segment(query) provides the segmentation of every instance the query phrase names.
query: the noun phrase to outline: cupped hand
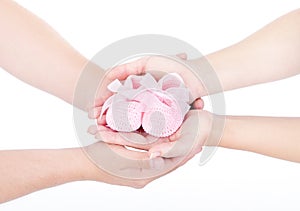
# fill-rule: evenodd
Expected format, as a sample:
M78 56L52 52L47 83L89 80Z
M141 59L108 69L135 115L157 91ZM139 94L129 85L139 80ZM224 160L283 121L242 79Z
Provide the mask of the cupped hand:
M185 117L183 124L178 131L169 137L161 138L156 138L143 132L135 131L137 132L124 133L115 131L103 125L94 125L89 128L89 133L93 134L95 138L102 141L85 148L88 155L95 165L91 175L92 179L112 184L128 186L136 188L141 188L156 179L174 170L183 165L189 160L202 150L202 147L207 139L211 131L212 121L212 114L206 111L200 110L190 110ZM144 150L142 151L133 151L127 147Z
M91 126L90 132L95 134L96 138L101 138L102 142L98 142L84 148L84 150L90 159L88 165L84 165L88 179L107 183L117 185L127 186L135 188L142 188L154 180L174 170L183 165L189 160L202 150L202 148L211 131L212 118L212 114L206 111L200 110L191 110L187 114L183 124L179 130L171 136L167 138L161 138L154 142L147 144L140 143L125 139L120 133L101 126L100 133L98 129ZM128 133L128 137L134 140L138 137L139 141L144 140L145 143L152 138L135 133ZM144 151L134 151L127 148L127 146L146 150Z
M190 91L191 95L190 103L192 103L192 107L196 109L203 109L204 105L203 100L200 98L205 95L206 91L202 83L188 67L187 65L190 65L194 62L191 60L187 60L187 55L183 53L175 56L177 57L153 56L146 56L134 61L117 66L111 69L106 71L106 73L103 77L99 88L96 94L94 104L89 106L89 118L99 118L101 110L104 103L113 93L107 89L107 85L116 79L121 81L126 79L129 75L143 75L147 72L150 72L158 81L164 74L171 73L178 73L183 79L185 84ZM99 119L99 124L104 123L106 118L103 118L104 122Z
M177 73L182 77L185 84L188 88L191 94L192 99L190 100L192 101L205 95L207 91L204 86L196 71L197 70L191 71L191 67L194 67L195 65L193 60L187 60L187 55L183 53L175 56L161 56L157 55L153 56L146 56L134 61L117 66L112 69L112 72L118 72L123 73L121 72L144 74L148 72L152 73L157 79L161 78L164 74L169 73Z
M81 169L84 179L102 182L115 185L127 186L135 188L142 188L154 180L174 170L180 166L183 161L179 158L163 158L159 157L155 158L149 158L148 153L144 152L139 152L126 149L124 146L109 144L103 142L99 142L83 148L85 155L82 164L82 169Z
M167 158L171 158L184 156L188 159L201 151L203 146L211 133L213 115L209 112L204 110L190 110L185 117L183 124L181 126L173 135L169 137L170 142L164 142L158 143L152 146L148 150L152 158L160 156Z
M202 110L190 110L185 117L182 125L175 133L168 137L155 139L156 138L144 133L135 132L127 133L123 133L112 130L105 126L99 125L90 127L89 132L94 135L96 139L112 144L116 144L116 145L133 147L139 149L147 150L149 157L153 158L158 157L170 158L179 157L185 157L189 158L200 152L211 131L212 124L212 120L213 116L210 112Z
M185 65L168 58L156 56L151 57L145 57L134 62L118 66L107 73L100 89L101 97L98 97L94 104L89 110L89 117L93 119L97 119L97 124L89 128L89 132L95 135L95 138L102 141L90 146L86 148L89 155L94 155L93 160L103 161L104 160L110 160L107 167L113 164L115 169L113 171L119 173L114 174L104 171L100 171L105 174L106 182L114 184L130 186L139 188L144 186L150 182L168 172L177 168L185 163L201 150L207 136L211 122L209 113L204 111L189 111L181 128L174 134L169 137L158 139L147 134L138 132L126 133L122 133L114 131L106 127L105 115L101 119L99 118L103 103L112 94L106 88L109 83L116 79L122 80L126 79L129 75L141 75L148 71L154 70L158 71L160 67L165 72L175 72L182 76L185 84L193 84L189 90L196 99L192 106L197 109L202 109L204 105L202 99L197 97L202 96L202 85L199 81ZM109 148L118 154L122 154L131 158L131 160L117 159L113 155L112 159L103 152L103 146L109 146ZM142 152L138 152L127 149L125 146L133 147L138 149L147 150ZM153 176L153 171L157 171L157 169L167 169L164 172ZM152 175L147 178L143 177L137 179L141 173ZM196 127L200 121L206 127ZM186 58L184 54L179 56L184 62ZM118 174L130 175L128 177L118 176Z
M92 125L88 128L88 132L92 135L93 135L96 140L102 141L106 143L118 145L123 146L127 146L143 150L148 150L152 147L158 144L162 143L166 143L170 141L170 137L158 138L150 135L143 131L124 132L120 132L113 130L106 126L97 124L99 125Z

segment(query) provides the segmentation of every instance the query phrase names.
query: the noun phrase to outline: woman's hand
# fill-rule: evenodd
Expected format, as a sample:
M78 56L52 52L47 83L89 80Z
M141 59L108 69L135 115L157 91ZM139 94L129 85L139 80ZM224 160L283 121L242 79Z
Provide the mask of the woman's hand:
M166 161L162 158L154 159L150 159L147 153L128 150L124 146L109 144L103 142L99 142L86 147L81 150L81 155L82 163L80 171L83 176L82 180L91 180L116 185L127 186L135 188L141 188L157 178L158 172L159 171L173 164L171 160Z
M187 114L183 123L181 127L174 134L169 137L169 142L158 143L154 145L149 149L149 154L150 152L152 158L160 156L169 158L186 156L185 157L189 158L200 152L201 152L202 148L210 134L212 125L212 119L213 117L211 113L203 110L190 110Z
M101 137L102 141L84 148L87 155L84 159L83 170L86 179L98 181L116 185L130 186L136 188L141 188L156 179L174 170L183 165L201 151L204 144L210 132L212 116L209 112L196 110L192 110L188 114L181 128L174 134L167 138L161 138L156 141L149 144L142 144L125 139L119 132L113 131L107 128L100 131L94 131L95 137L97 138ZM143 149L145 151L133 151L127 147ZM136 137L138 133L128 133L128 137ZM140 135L139 139L149 140L143 136Z
M184 53L176 55L176 57L156 56L146 56L134 61L114 67L112 70L114 72L129 72L134 73L144 74L148 72L153 74L156 79L160 79L164 74L171 73L177 73L182 77L185 84L188 88L190 92L192 97L192 101L205 95L206 91L201 81L190 69L190 67L194 65L194 60L187 60L187 55Z
M188 157L193 156L201 151L203 146L211 131L213 114L203 110L190 110L187 114L181 127L175 133L168 137L162 138L156 138L152 136L148 135L144 133L133 132L129 133L122 133L114 131L107 127L101 125L89 127L89 132L94 135L96 139L101 140L108 143L123 146L127 146L136 148L146 150L148 151L149 157L153 158L158 157L170 158L179 157Z
M104 103L113 93L107 89L107 85L116 79L121 81L126 79L129 75L143 75L149 71L158 81L164 74L171 73L178 73L183 79L185 84L191 93L190 98L191 96L190 102L193 108L198 109L203 109L204 103L201 97L205 95L207 91L205 89L201 82L191 71L186 65L193 65L193 60L187 60L187 55L183 53L171 58L160 56L147 56L129 63L123 64L115 67L110 70L107 70L105 74L101 78L101 83L98 90L96 94L96 98L93 105L88 108L90 118L99 118L101 110ZM102 118L102 120L99 119L99 124L105 124L105 118Z

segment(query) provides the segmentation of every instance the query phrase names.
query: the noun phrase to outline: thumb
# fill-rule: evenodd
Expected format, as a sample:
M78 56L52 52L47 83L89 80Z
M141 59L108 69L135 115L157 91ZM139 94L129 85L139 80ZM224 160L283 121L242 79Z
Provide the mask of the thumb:
M192 109L203 109L204 107L204 102L201 98L197 98L193 103L192 105Z

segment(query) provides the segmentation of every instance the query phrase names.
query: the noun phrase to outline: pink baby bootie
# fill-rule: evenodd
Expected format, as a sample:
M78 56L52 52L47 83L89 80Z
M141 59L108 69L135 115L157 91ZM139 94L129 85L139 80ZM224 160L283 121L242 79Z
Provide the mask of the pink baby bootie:
M116 93L106 100L102 108L101 113L99 118L101 118L106 111L106 118L107 126L116 131L131 132L136 130L142 127L145 132L156 137L167 137L174 133L179 128L183 121L185 115L190 108L189 103L189 91L185 86L182 79L178 74L174 73L167 74L157 82L151 74L147 73L146 75L140 76L131 75L122 83L117 79L107 86L109 90Z

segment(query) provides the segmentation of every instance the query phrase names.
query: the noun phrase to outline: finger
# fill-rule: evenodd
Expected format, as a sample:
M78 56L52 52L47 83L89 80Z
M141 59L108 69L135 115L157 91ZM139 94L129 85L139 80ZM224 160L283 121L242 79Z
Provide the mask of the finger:
M162 143L169 142L168 138L157 138L152 136L145 133L131 132L118 132L111 129L105 126L99 125L98 124L97 129L98 130L94 133L96 139L104 141L104 142L114 144L127 146L132 147L138 149L146 150L150 149L154 145Z
M144 132L139 132L133 131L135 132L119 132L119 135L126 141L136 145L136 147L141 147L139 146L145 147L146 144L149 149L152 145L154 145L160 143L167 142L169 141L168 138L164 137L160 138L152 136Z
M111 130L109 131L113 132L112 130L104 126L100 125L92 125L88 128L87 132L93 135L95 135L100 132L102 131L106 131ZM100 137L99 140L101 140Z
M135 141L129 141L131 140L129 140L124 138L120 132L117 132L110 129L104 126L98 126L98 131L95 135L95 138L99 140L101 140L107 143L131 147L144 150L148 150L149 149L151 145L143 144L139 144L141 143L145 143L147 142L143 136L137 136L140 134L132 134L131 137L134 137ZM141 141L139 142L138 142L135 140L139 139Z
M183 165L184 158L185 157L165 158L158 158L160 157L152 159L149 160L150 168L147 168L147 165L145 166L146 168L142 168L138 169L139 166L142 166L138 164L136 165L132 165L136 168L129 168L123 169L122 173L127 172L125 173L133 174L137 177L140 176L150 178L151 181L163 176L172 171Z
M104 90L103 91L102 85L99 89L99 91L98 91L99 93L96 93L96 97L97 96L99 95L99 97L97 97L93 100L95 101L93 102L88 105L88 109L91 110L95 107L99 107L103 105L103 101L102 96L100 96L103 92L108 92ZM100 93L100 95L98 94Z
M92 135L94 135L98 132L98 128L97 125L93 125L89 126L89 127L87 131L89 133Z
M187 60L187 54L185 53L180 53L176 55L178 57L184 60Z
M107 85L108 85L112 82L117 79L123 81L121 80L125 80L128 76L133 75L141 75L145 73L145 68L146 62L148 59L148 57L145 57L129 63L122 64L107 70L106 74L105 74L101 85L96 95L97 97L98 98L94 101L95 106L102 106L106 99L107 99L113 94L107 89Z
M94 106L102 106L106 99L107 99L114 93L112 93L107 89L107 85L109 84L116 79L121 80L125 80L128 76L133 75L141 75L145 74L145 68L147 61L150 57L144 57L142 58L137 60L129 63L119 65L110 69L108 69L106 73L99 89L97 93L96 94L96 99L94 103Z
M168 158L163 158L159 157L151 159L148 158L145 153L129 151L123 147L114 145L110 145L111 149L113 149L115 153L116 153L122 158L119 160L114 160L118 162L119 169L122 175L126 175L131 178L135 177L136 178L145 178L145 177L153 179L157 178L171 171L176 169L180 166L184 159L184 157Z
M97 119L100 115L100 114L102 107L101 106L99 107L95 107L89 110L88 115L89 118L92 119Z
M111 69L107 75L108 78L112 80L118 79L121 80L125 80L128 76L133 75L141 75L145 74L145 66L149 57L143 57L143 58L136 60L132 62L123 64L115 67Z
M150 171L145 171L148 170L158 170L164 168L162 167L166 167L164 159L159 157L151 159L149 158L148 153L144 152L142 152L132 151L127 149L123 146L113 145L109 145L109 146L120 158L117 164L121 167L119 169L124 173L125 173L127 169L127 173L134 173L133 177L134 176L137 176L137 171L141 176L141 174L150 173Z
M170 142L172 142L176 141L180 138L181 132L181 128L183 127L180 127L177 131L170 136L168 138Z
M192 109L203 109L204 107L204 102L201 98L197 98L193 103L192 105Z
M189 144L185 144L184 142L179 140L180 141L164 143L153 146L150 150L149 148L150 157L152 158L159 157L170 158L186 156L191 150L191 146L190 148Z
M110 82L112 82L112 80L107 80L109 79L105 78L103 82L99 85L99 89L97 91L95 95L95 98L94 102L91 106L92 108L95 107L102 107L106 100L110 98L113 94L111 91L109 91L107 87ZM105 77L107 76L103 76Z
M103 114L102 117L97 119L97 124L99 125L103 125L103 126L107 124L106 119L106 114Z
M155 145L149 149L149 153L151 154L151 157L155 157L160 156L169 158L170 157L186 156L188 154L195 148L193 147L201 147L200 144L198 135L198 131L197 129L193 129L192 127L197 128L199 124L198 120L199 121L197 113L190 111L186 116L184 121L180 129L171 137L168 139L174 140L167 143L163 143ZM171 138L174 137L174 139Z
M138 172L142 169L151 169L152 167L151 161L149 158L148 153L144 152L140 152L128 150L123 146L107 144L102 142L98 142L98 143L91 145L86 148L88 154L95 163L100 167L106 169L115 174L125 176L136 177ZM136 169L135 174L131 175L124 175L124 169ZM158 158L157 160L162 160L162 158Z

